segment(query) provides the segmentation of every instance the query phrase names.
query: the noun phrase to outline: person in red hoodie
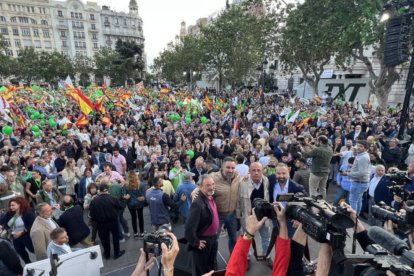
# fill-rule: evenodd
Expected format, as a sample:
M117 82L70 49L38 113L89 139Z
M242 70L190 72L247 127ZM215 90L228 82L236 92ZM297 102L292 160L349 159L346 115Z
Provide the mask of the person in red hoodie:
M231 255L226 271L226 276L236 276L245 275L247 266L247 260L248 252L255 234L262 226L268 218L264 217L261 221L258 221L253 208L252 214L246 220L246 229L244 235L239 238ZM272 276L285 276L289 267L290 257L290 242L287 228L284 208L279 202L275 202L274 207L280 227L279 234L277 238L275 252L275 259L273 265Z

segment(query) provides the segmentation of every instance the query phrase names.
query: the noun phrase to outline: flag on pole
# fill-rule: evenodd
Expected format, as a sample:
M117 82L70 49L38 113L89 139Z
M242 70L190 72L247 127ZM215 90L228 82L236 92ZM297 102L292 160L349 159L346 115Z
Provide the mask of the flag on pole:
M70 86L66 83L67 92L66 95L70 96L79 106L80 110L84 115L88 115L90 113L94 110L94 106L90 100L79 90L75 88Z
M106 109L104 105L103 104L103 103L105 96L104 96L100 98L96 101L95 105L95 109L102 114L105 114L106 113Z
M306 124L310 123L309 122L312 118L313 117L308 117L304 119L302 121L296 125L296 128L300 129L301 128Z
M211 111L213 110L213 105L209 98L208 97L207 95L206 98L203 100L205 101L203 101L207 108L208 109Z
M238 120L236 120L234 124L233 130L233 134L231 140L232 141L233 141L237 134L238 129L239 125Z
M87 125L89 122L88 118L83 114L75 123L75 126L79 128L81 128Z
M109 126L113 125L112 124L110 118L110 117L107 113L102 119L102 124Z

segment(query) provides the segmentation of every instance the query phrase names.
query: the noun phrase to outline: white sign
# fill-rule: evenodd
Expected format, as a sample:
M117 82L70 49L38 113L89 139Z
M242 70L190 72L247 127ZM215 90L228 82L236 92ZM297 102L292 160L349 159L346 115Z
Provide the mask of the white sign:
M320 78L323 79L332 79L334 70L332 69L325 69Z

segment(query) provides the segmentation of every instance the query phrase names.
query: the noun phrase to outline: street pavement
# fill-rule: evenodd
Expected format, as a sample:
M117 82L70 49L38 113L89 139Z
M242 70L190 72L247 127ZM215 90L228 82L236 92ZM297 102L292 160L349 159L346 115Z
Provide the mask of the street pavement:
M122 257L116 260L104 260L104 266L101 270L101 275L114 276L119 276L130 275L134 269L138 259L140 250L143 244L141 239L137 240L131 237L123 244L121 244L121 249L126 250L126 254ZM271 270L265 263L256 261L252 255L250 268L246 273L246 275L271 275ZM219 249L218 260L219 268L224 267L224 261L228 261L229 257L229 253L227 244L228 240L226 233L222 233L219 242ZM319 249L319 244L309 238L309 246L311 258L312 260L317 258ZM352 235L353 229L349 229L348 234L349 234L346 241L345 253L351 253L352 243ZM144 212L145 230L150 230L150 219L148 209L147 207ZM327 196L328 202L332 202L336 193L336 188L331 185ZM128 220L130 231L132 237L132 227L130 221L130 213L126 210L123 216ZM181 252L176 261L188 261L189 256L181 256ZM179 271L175 271L174 275L179 276L186 276L190 274ZM155 267L149 275L157 275L157 271ZM362 253L362 250L357 243L357 253ZM274 257L274 249L270 255Z

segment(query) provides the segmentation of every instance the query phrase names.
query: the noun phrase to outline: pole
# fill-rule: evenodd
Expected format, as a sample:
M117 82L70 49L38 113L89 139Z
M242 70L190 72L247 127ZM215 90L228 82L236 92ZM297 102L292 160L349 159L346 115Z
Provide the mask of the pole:
M398 134L398 138L403 140L406 125L409 118L409 113L408 111L410 103L410 99L413 92L414 76L414 51L412 51L409 70L405 89L406 91L404 99L403 106L401 111L400 122L400 126Z
M192 70L191 67L189 73L190 71L190 85L189 90L191 96L192 88L192 73L193 75Z

